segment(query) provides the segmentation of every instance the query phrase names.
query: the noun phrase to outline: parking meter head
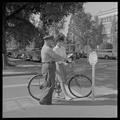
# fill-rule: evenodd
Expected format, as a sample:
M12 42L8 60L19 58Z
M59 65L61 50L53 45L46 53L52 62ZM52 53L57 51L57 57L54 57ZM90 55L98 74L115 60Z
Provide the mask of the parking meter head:
M97 63L98 59L97 53L94 51L90 53L89 56L88 60L89 60L90 65L95 65Z

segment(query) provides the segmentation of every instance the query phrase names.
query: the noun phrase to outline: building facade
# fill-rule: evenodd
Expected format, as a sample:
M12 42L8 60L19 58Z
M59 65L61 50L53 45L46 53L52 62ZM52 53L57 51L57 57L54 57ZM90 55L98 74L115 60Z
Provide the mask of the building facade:
M99 22L100 23L101 21L104 27L102 34L104 34L105 35L104 42L107 42L112 44L115 49L117 48L117 34L118 28L117 30L118 24L118 9L117 8L113 8L115 9L111 9L106 11L99 12L97 15Z

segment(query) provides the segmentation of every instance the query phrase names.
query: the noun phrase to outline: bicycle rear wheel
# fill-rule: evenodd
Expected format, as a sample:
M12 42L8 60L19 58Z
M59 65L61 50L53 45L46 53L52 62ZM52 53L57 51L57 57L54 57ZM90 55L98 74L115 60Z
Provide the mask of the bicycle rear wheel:
M69 92L70 90L71 94L78 98L88 97L92 92L91 87L92 87L92 83L91 79L84 75L78 74L74 76L70 79L70 80L68 84Z
M45 77L41 75L35 75L35 76L31 78L28 84L28 91L30 95L31 96L33 96L31 97L37 100L40 100L40 98L45 88L46 87L41 87L41 86L44 82L45 81Z

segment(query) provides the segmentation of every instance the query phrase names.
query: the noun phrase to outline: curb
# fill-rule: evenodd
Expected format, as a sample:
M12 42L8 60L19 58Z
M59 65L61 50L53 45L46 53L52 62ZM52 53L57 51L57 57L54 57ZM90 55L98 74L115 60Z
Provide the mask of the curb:
M91 99L93 98L75 98L71 100L67 101L61 98L53 98L54 101L58 101L56 100L60 101L61 100L63 102L76 102L74 101L79 102L79 101L84 102L89 102L87 101L92 102L96 102L109 101L117 101L117 98L109 98L101 97L99 98L94 98L94 100Z
M9 74L3 73L2 77L3 75L3 77L6 76L17 76L30 75L35 75L39 73L9 73L11 74L7 73Z

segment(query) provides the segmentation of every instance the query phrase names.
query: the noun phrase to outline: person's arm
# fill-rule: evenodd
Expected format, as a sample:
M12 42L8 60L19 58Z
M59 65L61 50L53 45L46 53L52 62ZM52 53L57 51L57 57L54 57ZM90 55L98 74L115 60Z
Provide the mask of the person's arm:
M58 61L63 61L68 60L66 58L62 57L54 52L55 51L51 50L49 51L49 55L52 59L53 57L53 60L57 62Z
M63 53L64 58L67 58L66 49L63 47L64 52Z

